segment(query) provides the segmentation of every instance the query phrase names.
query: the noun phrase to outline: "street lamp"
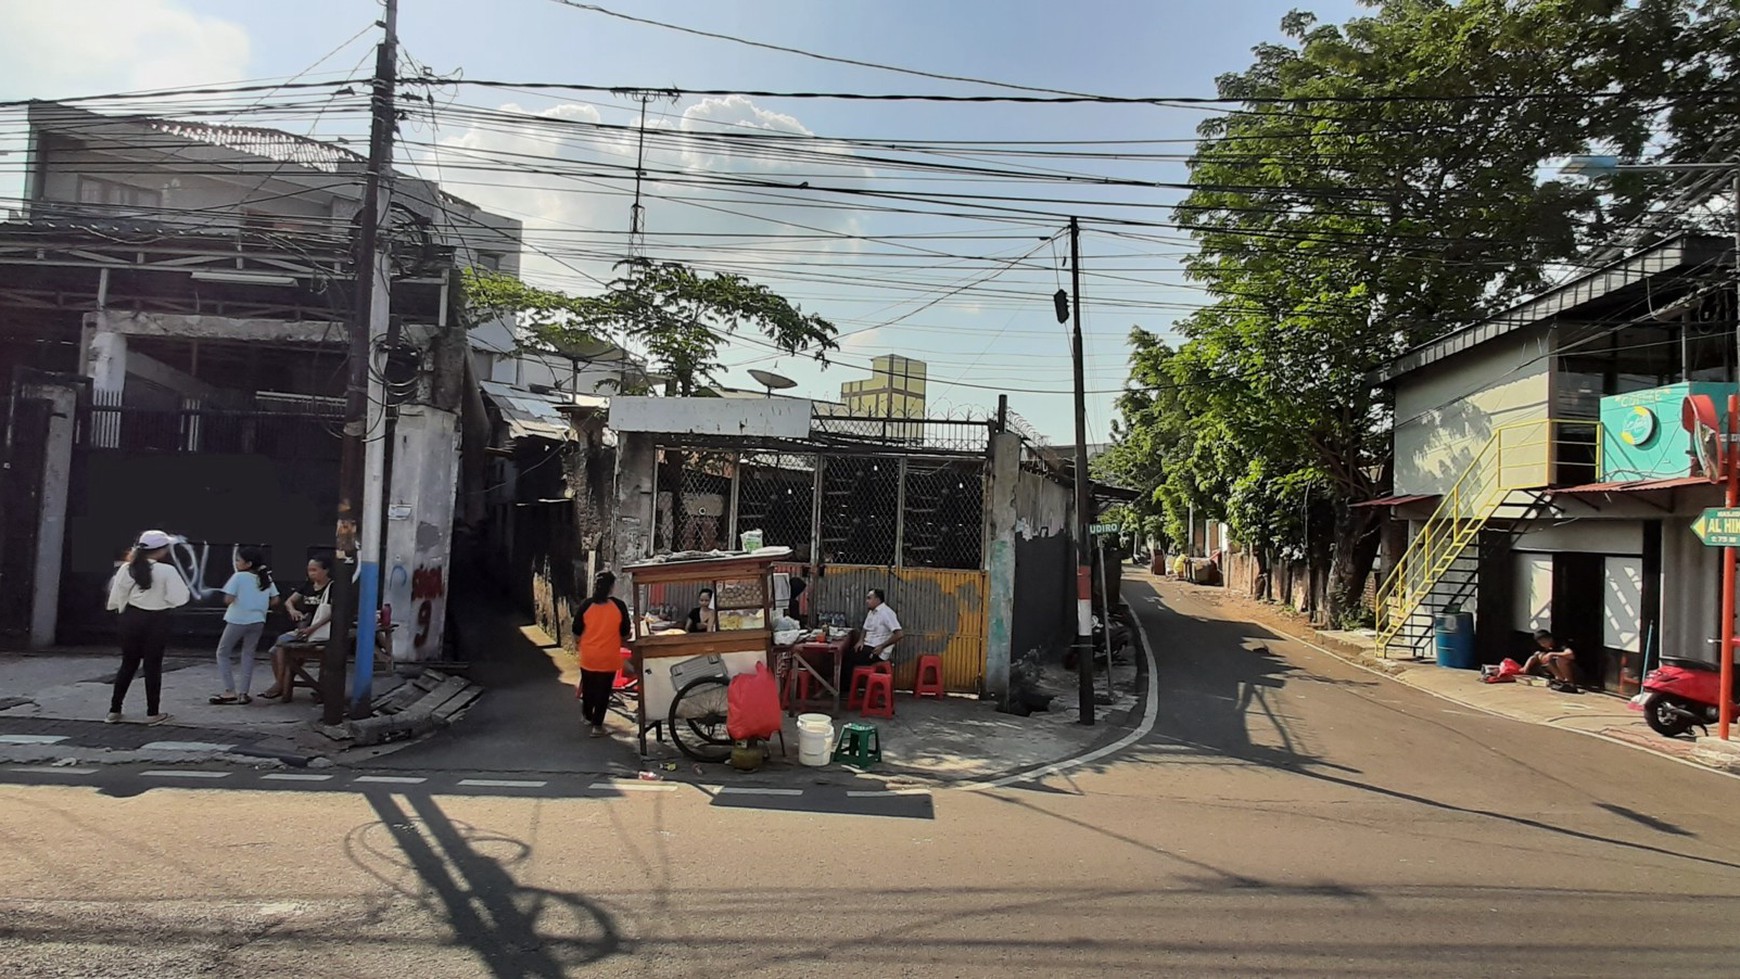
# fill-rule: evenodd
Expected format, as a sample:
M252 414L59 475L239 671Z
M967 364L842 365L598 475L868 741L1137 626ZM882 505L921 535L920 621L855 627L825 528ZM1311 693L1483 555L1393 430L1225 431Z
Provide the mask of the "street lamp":
M1740 161L1721 163L1628 163L1613 155L1574 155L1561 166L1561 173L1592 178L1610 177L1620 172L1727 171L1732 176L1734 252L1732 256L1736 277L1735 306L1736 353L1736 381L1740 383ZM1735 593L1737 564L1740 554L1734 547L1725 547L1723 562L1718 731L1720 740L1728 741L1733 712L1733 676L1735 649ZM1726 487L1725 503L1730 509L1740 505L1740 469L1736 468L1735 447L1730 441L1722 454ZM1734 416L1740 401L1732 394L1729 400L1729 416L1723 427L1731 436L1734 431Z

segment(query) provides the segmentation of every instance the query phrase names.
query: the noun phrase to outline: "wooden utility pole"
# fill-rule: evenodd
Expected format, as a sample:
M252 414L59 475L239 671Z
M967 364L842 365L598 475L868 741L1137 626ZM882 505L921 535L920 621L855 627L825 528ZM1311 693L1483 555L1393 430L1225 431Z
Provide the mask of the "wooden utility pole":
M386 398L376 351L385 334L390 312L390 259L384 231L389 207L395 113L397 0L384 0L385 14L372 87L370 149L359 221L354 308L350 337L346 416L340 465L330 637L324 648L321 673L324 724L340 725L345 717L345 665L354 646L349 630L355 625L355 681L352 691L355 711L366 714L369 709L379 588ZM359 508L362 537L359 554Z
M1076 646L1080 724L1095 725L1094 656L1092 629L1091 565L1089 527L1092 518L1089 488L1085 395L1083 340L1081 320L1079 221L1072 217L1069 223L1071 263L1072 326L1072 349L1074 388L1075 439L1074 482L1076 521L1075 531L1077 562L1077 612L1078 622Z

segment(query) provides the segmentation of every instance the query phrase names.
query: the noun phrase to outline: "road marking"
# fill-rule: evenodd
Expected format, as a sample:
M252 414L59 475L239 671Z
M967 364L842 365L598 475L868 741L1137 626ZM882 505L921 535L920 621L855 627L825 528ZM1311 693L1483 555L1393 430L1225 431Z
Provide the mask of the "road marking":
M1157 722L1159 691L1157 662L1152 651L1153 647L1139 616L1132 616L1148 667L1148 679L1144 715L1136 728L1118 740L1101 748L1030 771L1005 776L987 781L960 785L960 789L968 791L982 791L1020 783L1036 781L1078 767L1119 751L1143 739L1151 733ZM1154 604L1163 606L1155 595Z
M330 780L335 776L328 774L296 773L268 773L261 776L262 779L268 780L306 782L316 782Z
M804 789L779 788L737 787L726 786L719 789L719 794L743 795L778 796L800 796L804 794Z
M92 767L72 767L62 766L58 767L42 765L44 766L11 766L10 771L25 773L44 774L86 775L97 773L99 769Z
M56 744L68 740L68 736L21 734L10 734L8 735L0 735L0 744L27 745L45 745Z
M229 777L232 773L228 772L205 771L199 770L148 770L139 774L144 777L188 778L205 779L220 779Z
M587 787L592 790L643 792L663 792L674 791L679 787L676 783L660 782L621 781L617 782L594 782Z
M186 741L158 741L148 743L142 746L140 750L193 751L227 752L237 746L233 744L226 744Z
M541 780L474 779L469 778L460 780L457 784L462 786L506 788L540 788L546 786L549 782Z
M364 775L353 779L353 783L394 784L420 784L428 780L424 777Z
M847 797L866 798L903 796L913 796L930 795L930 789L885 789L883 790L849 790L845 793Z

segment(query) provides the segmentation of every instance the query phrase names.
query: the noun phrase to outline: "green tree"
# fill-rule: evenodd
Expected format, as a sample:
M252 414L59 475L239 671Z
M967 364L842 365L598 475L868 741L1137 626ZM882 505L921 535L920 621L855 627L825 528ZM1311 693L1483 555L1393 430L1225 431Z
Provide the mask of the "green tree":
M1356 603L1378 548L1375 514L1345 504L1386 493L1392 475L1387 408L1366 380L1367 372L1416 342L1484 316L1545 284L1556 264L1575 259L1612 203L1588 186L1538 179L1542 160L1599 146L1632 153L1644 147L1654 115L1648 103L1610 97L1628 63L1613 52L1641 36L1622 0L1385 0L1370 14L1333 27L1297 11L1282 20L1290 44L1259 46L1251 69L1218 79L1219 93L1243 106L1204 123L1178 219L1199 242L1186 270L1208 290L1212 302L1177 325L1184 338L1169 372L1193 385L1199 425L1235 443L1204 463L1219 469L1211 485L1247 531L1274 546L1305 537L1305 517L1295 529L1259 515L1289 510L1285 500L1317 486L1333 522L1326 549L1331 572L1326 615L1333 620Z
M560 351L580 348L605 340L646 353L653 371L669 379L667 393L689 397L713 381L720 367L717 350L744 327L756 330L782 353L810 355L825 363L827 352L838 348L835 325L820 316L809 314L772 290L733 274L702 274L675 262L634 262L598 296L577 296L525 284L512 277L472 269L466 276L467 306L473 323L513 314L526 332L525 343L535 349Z

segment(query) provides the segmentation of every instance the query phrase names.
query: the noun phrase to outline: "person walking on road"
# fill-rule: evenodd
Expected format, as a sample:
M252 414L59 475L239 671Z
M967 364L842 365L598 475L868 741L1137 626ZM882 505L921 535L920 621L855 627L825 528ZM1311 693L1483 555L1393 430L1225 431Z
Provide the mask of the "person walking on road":
M251 681L259 640L264 628L268 611L276 605L279 593L260 547L240 547L234 560L235 571L223 588L226 605L224 616L225 626L216 651L218 677L223 686L223 693L209 698L212 704L246 704L251 702ZM240 659L240 684L235 682L231 663L232 653Z
M160 704L162 663L170 632L169 610L185 605L191 598L189 588L178 571L164 561L173 540L161 530L146 530L129 553L127 562L117 571L111 583L107 609L120 613L119 630L122 664L115 680L107 723L121 723L125 697L136 673L143 667L147 704L146 723L158 723L168 718Z
M592 593L576 613L573 628L577 643L580 671L580 692L583 716L593 738L605 735L604 725L615 679L622 666L621 650L630 637L630 619L626 604L613 596L616 576L608 571L598 576Z

